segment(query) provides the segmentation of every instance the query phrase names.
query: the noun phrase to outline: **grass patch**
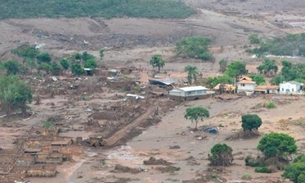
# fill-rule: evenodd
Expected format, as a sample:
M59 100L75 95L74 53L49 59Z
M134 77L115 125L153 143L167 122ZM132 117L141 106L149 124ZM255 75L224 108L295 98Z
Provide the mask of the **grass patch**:
M253 177L249 174L244 174L242 177L243 180L251 180L252 178Z
M67 0L63 1L59 0L50 0L46 1L34 0L29 1L27 0L10 1L4 0L0 0L0 19L17 18L36 18L40 17L53 18L68 17L66 18L83 17L102 17L106 18L125 17L158 18L185 18L195 13L195 10L185 5L183 2L171 0L89 0Z
M269 109L277 108L276 107L276 105L272 102L270 102L265 106Z
M272 173L272 170L267 167L257 167L256 169L255 167L255 172L260 173Z

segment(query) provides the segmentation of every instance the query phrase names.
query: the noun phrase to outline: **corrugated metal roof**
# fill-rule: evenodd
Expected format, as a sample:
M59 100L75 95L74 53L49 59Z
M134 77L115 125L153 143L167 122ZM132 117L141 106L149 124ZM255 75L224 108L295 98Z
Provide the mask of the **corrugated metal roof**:
M202 90L206 90L208 89L202 86L192 86L190 87L186 87L180 88L180 90L185 91L195 91Z

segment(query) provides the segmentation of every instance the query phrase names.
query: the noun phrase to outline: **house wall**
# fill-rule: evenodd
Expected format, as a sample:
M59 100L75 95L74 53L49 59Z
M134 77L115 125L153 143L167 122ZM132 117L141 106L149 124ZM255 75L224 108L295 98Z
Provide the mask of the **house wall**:
M237 86L238 87L237 90L238 88L237 92L241 92L246 91L254 92L255 88L256 85L254 84L242 84L238 83Z
M207 90L195 90L193 91L183 91L181 92L182 96L188 97L191 96L198 96L207 94Z
M296 93L300 92L301 86L296 84L287 83L284 83L280 84L280 93L283 94L289 94Z
M177 96L170 95L169 98L172 100L181 102L186 101L198 100L203 99L209 98L214 96L216 94L214 93L208 93L204 95L194 96L189 96L185 97Z

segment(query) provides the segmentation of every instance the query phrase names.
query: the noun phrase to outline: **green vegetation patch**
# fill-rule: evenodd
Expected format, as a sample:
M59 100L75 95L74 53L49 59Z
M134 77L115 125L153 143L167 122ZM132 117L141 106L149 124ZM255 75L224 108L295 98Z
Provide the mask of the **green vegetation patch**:
M195 10L185 5L183 2L170 0L64 0L66 1L58 0L50 0L46 1L36 0L22 0L14 1L0 0L0 19L17 18L36 18L40 17L53 18L65 17L69 18L80 17L95 17L114 18L127 16L128 17L157 18L185 18L195 13Z
M259 47L253 49L248 51L258 56L259 57L265 54L270 54L282 56L305 56L305 33L300 33L302 34L288 34L287 36L283 37L279 37L271 39L265 41L260 43Z

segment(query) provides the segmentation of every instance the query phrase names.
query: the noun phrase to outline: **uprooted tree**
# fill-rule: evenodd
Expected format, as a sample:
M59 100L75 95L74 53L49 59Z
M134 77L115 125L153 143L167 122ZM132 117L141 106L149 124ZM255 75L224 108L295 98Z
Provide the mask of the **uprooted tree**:
M10 76L6 77L1 77L0 80L0 97L1 107L6 113L8 118L14 110L19 109L21 109L23 115L25 116L26 114L27 104L32 102L32 100L33 90L27 85L23 82L18 79L18 77L14 76Z
M232 151L233 151L231 147L225 144L215 144L211 150L211 153L208 158L211 166L229 166L233 164L233 160L234 160L232 153Z
M199 120L203 121L204 119L209 117L209 111L206 109L202 107L189 107L191 108L187 108L186 111L185 116L184 114L185 119L191 120L191 122L195 121L195 130L197 130L197 125Z

